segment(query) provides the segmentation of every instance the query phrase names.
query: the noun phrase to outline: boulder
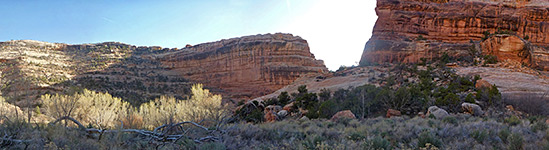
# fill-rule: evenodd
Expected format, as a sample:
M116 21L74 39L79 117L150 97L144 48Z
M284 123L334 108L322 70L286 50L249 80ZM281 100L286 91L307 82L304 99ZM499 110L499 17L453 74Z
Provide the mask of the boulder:
M418 115L418 117L425 118L426 117L424 113L425 112L419 112Z
M506 108L508 111L514 111L515 110L513 106L511 105L507 105Z
M491 85L488 81L481 79L479 81L478 79L475 85L476 88L479 89L487 89L492 87L492 83Z
M474 116L480 116L484 115L484 112L480 106L476 104L468 103L462 103L461 108L462 106L462 108L465 113L472 114Z
M427 116L433 115L436 119L441 119L450 115L448 113L447 111L436 106L432 106L428 108Z
M356 119L355 115L349 110L344 110L339 112L338 112L334 115L333 116L330 120L333 121L337 121L343 119Z
M401 116L401 112L397 110L392 109L388 109L387 112L386 117L389 118L390 118L394 116Z
M282 110L278 112L277 115L279 118L282 118L287 116L288 115L288 111L284 110Z
M270 105L266 107L265 106L264 113L265 114L264 117L266 122L274 122L278 120L278 116L277 113L281 110L283 109L279 106L274 105Z
M292 112L292 111L294 107L294 102L292 102L290 103L285 105L282 109L287 111L288 112Z

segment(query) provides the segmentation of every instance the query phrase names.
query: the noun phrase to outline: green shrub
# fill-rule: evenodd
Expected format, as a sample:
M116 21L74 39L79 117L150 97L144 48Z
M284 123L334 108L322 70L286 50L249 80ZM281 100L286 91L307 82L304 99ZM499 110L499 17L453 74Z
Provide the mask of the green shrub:
M357 141L361 141L366 139L368 137L365 135L357 132L353 132L351 133L346 137L350 140Z
M380 150L389 150L393 149L390 142L387 139L376 136L376 137L372 139L367 141L365 144L365 149Z
M522 150L523 148L523 141L524 141L522 136L519 134L511 134L508 138L509 146L508 144L508 149L511 150Z
M444 118L443 119L442 121L450 124L457 125L458 125L458 120L454 117L452 116L448 116Z
M302 144L306 149L314 150L315 149L321 144L328 139L324 138L326 137L320 136L314 136L312 139L310 138L304 141Z
M487 105L490 106L495 106L502 105L502 96L501 94L495 85L492 85L490 88L486 89L481 89L477 90L477 92L476 99L480 101L487 102Z
M199 150L225 150L227 149L223 143L213 142L207 142L209 143L205 143L199 146Z
M437 137L432 134L433 133L428 132L424 132L420 134L418 138L418 146L421 147L426 147L426 144L429 143L437 147L442 147L442 141Z
M548 129L546 128L548 128L546 123L541 121L536 121L536 123L535 123L531 126L531 130L534 132L540 131L544 131Z
M517 125L521 123L521 121L518 117L513 115L514 116L506 117L504 120L504 122L512 126L513 126Z
M474 103L472 104L476 103L474 98L473 95L474 94L469 93L466 97L464 101L468 103Z
M330 118L338 111L337 108L337 104L331 100L327 100L329 101L322 102L322 103L319 108L319 117L322 118Z
M287 104L288 104L288 103L290 100L290 95L289 97L288 92L284 92L286 91L282 92L281 92L277 98L278 98L278 101L281 106L283 106Z
M483 143L485 139L489 136L487 131L483 130L479 131L480 130L476 130L472 132L471 131L470 136L473 137L477 142L482 143Z
M487 64L496 64L498 62L497 57L498 56L490 55L485 55L484 57L485 63L484 61L485 66Z
M422 35L419 35L416 39L416 41L423 41L428 39L424 38Z
M511 131L507 128L503 128L505 129L501 129L498 133L498 135L502 141L506 143L508 142L507 140L510 135L511 135Z

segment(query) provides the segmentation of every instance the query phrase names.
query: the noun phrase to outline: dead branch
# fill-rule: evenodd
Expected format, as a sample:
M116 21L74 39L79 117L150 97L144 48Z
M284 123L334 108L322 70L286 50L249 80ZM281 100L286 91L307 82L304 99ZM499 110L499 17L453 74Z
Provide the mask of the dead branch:
M80 128L85 128L80 122L73 118L68 116L63 116L65 117L62 117L58 119L53 122L49 123L51 125L55 124L62 120L70 120L76 124L78 124L76 125Z
M178 135L172 135L156 132L164 128L182 127L182 125L187 124L191 124L206 131L210 131L209 129L197 123L191 121L187 121L181 122L174 124L165 124L156 128L152 131L145 130L131 129L108 130L107 129L85 128L80 122L73 118L68 116L64 116L50 123L50 125L56 124L62 120L70 120L76 124L77 124L79 128L85 129L88 134L97 134L112 133L127 132L139 134L139 135L153 139L157 141L175 141L188 136L184 136L184 134ZM209 140L214 141L219 141L219 137L211 136L208 136L193 140L198 143ZM16 143L33 142L29 140L19 140L4 138L0 138L0 140L10 140L16 142Z
M0 141L6 141L14 143L30 143L34 141L32 140L22 140L7 138L0 138Z
M173 127L182 126L184 124L191 124L195 126L203 129L207 131L208 131L208 128L204 127L205 126L200 125L197 123L190 121L185 121L183 122L178 123L171 125L173 124L165 124L154 129L153 132L156 132L161 129L168 127L173 128Z

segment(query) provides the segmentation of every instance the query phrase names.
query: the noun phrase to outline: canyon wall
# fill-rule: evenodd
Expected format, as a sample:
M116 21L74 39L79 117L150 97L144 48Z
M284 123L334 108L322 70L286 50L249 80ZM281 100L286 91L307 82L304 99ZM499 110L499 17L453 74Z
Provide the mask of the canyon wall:
M28 106L33 107L39 104L38 97L43 94L50 93L70 93L85 88L96 91L106 92L137 105L164 95L174 96L181 100L190 95L190 86L195 83L202 83L215 93L222 94L224 98L240 100L253 98L269 94L291 83L302 75L328 72L322 61L317 59L311 54L306 40L290 34L277 34L255 35L229 39L182 48L164 48L156 46L136 46L115 42L73 45L58 43L51 43L27 40L0 42L0 95L20 106ZM32 99L32 103L23 100Z
M485 40L491 34L496 33L517 35L532 45L543 49L539 55L545 55L544 51L549 50L549 3L542 0L378 0L376 11L378 19L373 30L373 35L366 45L361 60L361 64L392 62L418 62L420 58L431 58L436 57L445 52L454 56L466 56L468 48L474 43Z
M168 69L189 79L217 88L223 89L225 93L230 93L233 98L252 98L269 94L291 83L302 75L309 73L324 73L328 72L322 60L316 60L313 54L311 54L306 40L289 34L268 34L264 35L257 35L223 40L216 42L201 44L187 48L183 50L162 54L157 56L159 61Z

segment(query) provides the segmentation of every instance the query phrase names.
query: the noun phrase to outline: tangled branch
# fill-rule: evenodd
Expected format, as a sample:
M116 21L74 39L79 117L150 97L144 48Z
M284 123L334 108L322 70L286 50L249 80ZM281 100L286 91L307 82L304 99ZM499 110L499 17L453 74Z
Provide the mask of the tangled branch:
M174 135L163 133L158 132L165 128L170 129L176 127L181 127L185 124L191 124L197 127L206 131L210 131L209 129L197 123L191 121L187 121L181 122L174 124L165 124L156 128L152 131L135 129L128 129L110 130L104 129L88 128L86 129L80 122L73 118L68 116L64 116L48 124L53 125L63 120L69 120L73 122L80 128L85 130L88 134L96 134L113 133L126 132L135 133L145 137L153 139L157 141L176 141L186 136L182 134ZM213 141L219 141L219 137L211 136L207 136L193 140L197 143L201 143L208 140ZM31 141L20 140L12 139L0 138L0 140L10 140L16 143L31 142Z

